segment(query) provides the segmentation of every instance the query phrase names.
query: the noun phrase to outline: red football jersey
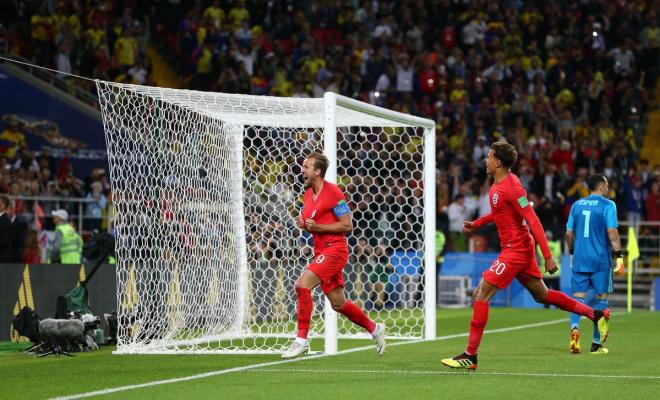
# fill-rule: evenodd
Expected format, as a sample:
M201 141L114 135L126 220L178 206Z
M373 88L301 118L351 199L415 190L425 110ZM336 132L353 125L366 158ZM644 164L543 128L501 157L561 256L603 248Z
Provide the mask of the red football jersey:
M495 224L496 224L502 247L502 253L520 253L520 258L529 258L530 250L536 246L533 238L525 221L522 216L523 209L526 207L531 207L527 199L527 194L518 177L514 173L510 173L503 181L491 185L489 200L490 198L491 212Z
M312 188L307 189L304 195L304 203L302 212L303 220L311 218L315 220L317 224L330 224L338 222L340 216L350 213L350 209L342 192L336 185L324 180L320 193L315 201L314 197L314 193ZM313 233L314 249L314 254L319 254L329 248L334 248L348 252L348 247L345 233L339 233L332 234L326 233Z

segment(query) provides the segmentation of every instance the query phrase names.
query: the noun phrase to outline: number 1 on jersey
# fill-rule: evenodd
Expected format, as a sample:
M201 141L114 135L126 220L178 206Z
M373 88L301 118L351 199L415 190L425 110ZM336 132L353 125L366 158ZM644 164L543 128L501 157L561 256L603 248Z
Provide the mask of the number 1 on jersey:
M584 228L583 237L588 238L589 236L590 219L590 215L591 211L585 210L583 210L582 213L586 218L585 219L585 223Z

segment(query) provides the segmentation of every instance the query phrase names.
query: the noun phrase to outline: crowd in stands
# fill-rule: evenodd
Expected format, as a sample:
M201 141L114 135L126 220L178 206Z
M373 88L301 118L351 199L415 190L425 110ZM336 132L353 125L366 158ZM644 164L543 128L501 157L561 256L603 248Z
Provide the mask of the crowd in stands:
M589 193L585 178L597 172L606 174L622 221L660 221L660 166L639 158L649 112L655 107L654 94L660 54L657 1L597 0L548 2L513 0L425 0L377 1L285 0L141 1L137 0L43 1L16 0L7 8L4 35L9 38L11 50L44 65L91 77L154 85L150 61L145 55L148 44L154 44L190 88L232 93L319 98L326 90L437 121L437 225L448 237L447 249L467 250L461 222L489 213L488 186L483 163L489 144L500 139L514 144L520 154L514 171L519 175L544 226L561 238L570 204ZM47 156L20 150L15 156L2 159L1 191L17 195L94 195L91 178L84 183L70 174L62 174ZM489 247L496 249L496 238L491 238Z
M52 212L65 210L69 215L78 217L82 213L83 223L81 227L78 218L65 219L76 230L83 230L83 237L87 237L95 230L107 229L112 220L110 183L104 168L94 168L83 181L75 175L72 161L67 157L58 159L52 156L48 150L32 151L25 145L25 137L16 121L10 118L4 121L5 129L0 135L2 141L0 161L0 193L8 194L12 199L9 213L28 223L28 229L22 237L25 241L23 255L15 254L11 262L28 262L47 261L49 257L49 240L53 237L46 232L52 232L56 227ZM76 202L63 200L59 202L53 198L76 198ZM33 197L42 197L44 201L38 201Z

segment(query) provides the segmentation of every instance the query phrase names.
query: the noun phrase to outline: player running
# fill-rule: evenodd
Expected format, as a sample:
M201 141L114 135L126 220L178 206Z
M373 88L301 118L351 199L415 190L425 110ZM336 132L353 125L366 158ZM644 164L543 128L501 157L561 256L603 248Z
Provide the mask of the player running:
M615 274L624 274L623 254L619 237L616 204L605 197L609 191L608 181L605 176L599 174L589 177L588 183L591 193L588 197L578 200L572 205L567 224L566 240L571 254L573 254L572 265L572 278L571 285L574 299L583 304L588 290L593 289L596 294L595 302L591 305L598 310L604 310L608 308L608 293L612 293L612 275L611 254L616 258L614 269ZM571 337L569 348L571 353L576 354L581 353L579 324L581 315L572 313L570 318L571 326ZM590 354L607 354L609 350L601 345L605 339L601 335L598 329L594 329L592 344Z
M500 237L502 250L498 258L483 275L483 279L473 294L474 308L470 331L468 347L465 352L454 357L440 360L445 365L451 368L477 370L477 353L489 314L489 302L499 289L506 289L515 277L527 288L537 302L554 305L564 310L574 312L589 318L596 324L603 338L608 337L610 310L597 310L576 301L562 292L548 289L542 280L543 276L536 261L534 237L539 244L546 263L545 270L553 274L557 269L556 262L553 258L542 226L527 198L526 193L518 177L510 171L517 158L517 152L512 145L502 142L492 144L486 160L487 173L495 178L489 196L492 213L471 222L464 222L464 232L468 234L491 222L495 223Z
M343 270L349 259L348 246L346 236L352 229L352 221L351 212L343 194L337 186L323 179L330 162L327 157L321 154L313 154L303 161L302 170L306 188L303 209L296 221L298 227L312 233L314 245L314 260L311 264L297 280L295 289L298 297L298 334L290 348L282 353L282 358L289 359L306 353L310 350L308 334L313 306L311 290L319 285L330 302L334 310L344 315L351 321L367 330L375 340L378 356L385 352L385 326L374 322L355 304L345 298Z

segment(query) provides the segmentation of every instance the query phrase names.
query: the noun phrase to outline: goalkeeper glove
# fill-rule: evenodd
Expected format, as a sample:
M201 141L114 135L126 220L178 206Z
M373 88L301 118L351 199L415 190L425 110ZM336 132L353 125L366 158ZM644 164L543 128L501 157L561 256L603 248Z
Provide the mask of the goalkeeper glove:
M624 252L619 250L614 252L615 258L616 256L614 267L614 273L619 276L624 274L625 272L623 253Z

